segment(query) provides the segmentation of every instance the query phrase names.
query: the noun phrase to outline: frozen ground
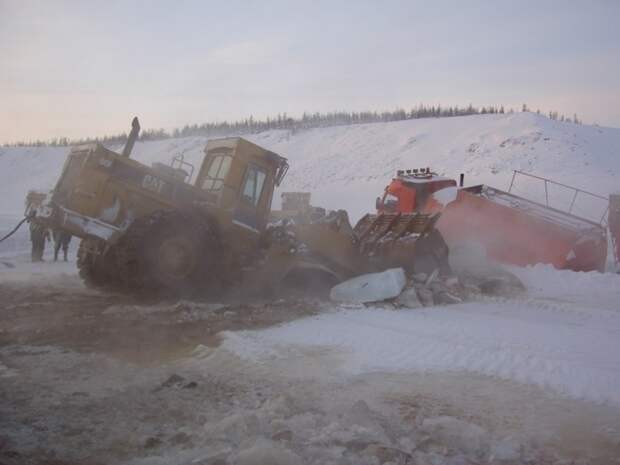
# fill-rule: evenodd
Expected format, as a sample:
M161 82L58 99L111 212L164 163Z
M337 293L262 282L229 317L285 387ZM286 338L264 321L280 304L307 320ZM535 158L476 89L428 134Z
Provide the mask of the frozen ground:
M83 289L71 263L28 264L22 254L11 261L15 268L0 268L0 463L7 464L262 464L567 464L620 464L619 345L620 311L617 305L620 277L610 274L561 272L545 267L514 270L528 286L527 296L517 299L489 299L479 302L423 309L347 306L296 300L262 303L150 302Z
M380 372L472 372L550 389L567 396L620 406L620 307L620 276L609 275L583 276L577 273L563 273L559 294L545 288L545 282L555 278L556 271L536 269L520 272L543 289L523 299L506 301L491 300L480 302L405 311L368 307L340 308L336 311L263 331L228 335L223 346L257 362L294 358L294 348L301 350L308 348L321 349L325 358L331 357L336 371L344 376ZM564 287L570 287L572 293L563 293ZM595 288L596 296L588 296Z

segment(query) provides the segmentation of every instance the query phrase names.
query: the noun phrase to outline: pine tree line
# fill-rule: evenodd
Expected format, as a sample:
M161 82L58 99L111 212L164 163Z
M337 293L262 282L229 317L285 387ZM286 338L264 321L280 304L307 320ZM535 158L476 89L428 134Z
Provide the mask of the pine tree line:
M233 122L222 122L187 125L169 132L163 129L146 129L141 132L139 140L144 141L159 140L171 138L194 137L223 137L233 135L241 135L252 134L275 129L294 131L324 127L382 122L389 122L425 118L439 118L486 114L495 114L514 113L514 109L505 110L503 106L491 106L475 107L470 104L466 107L433 105L429 107L421 104L408 111L400 108L390 111L376 112L378 111L350 112L341 111L325 113L305 113L300 117L295 118L289 116L285 113L263 119L255 119L251 116L245 119ZM61 147L86 143L99 142L107 146L124 144L127 139L127 132L116 135L92 138L70 139L65 137L46 140L26 141L3 145L6 147L15 146L42 146ZM581 124L576 114L572 119L553 111L547 115L550 119ZM521 107L523 112L530 111L526 104ZM539 109L536 114L541 114Z

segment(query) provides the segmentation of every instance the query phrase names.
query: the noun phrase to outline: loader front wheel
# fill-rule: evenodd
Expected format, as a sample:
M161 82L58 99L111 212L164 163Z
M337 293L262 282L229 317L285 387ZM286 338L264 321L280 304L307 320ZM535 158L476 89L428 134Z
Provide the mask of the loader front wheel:
M135 220L119 243L118 257L122 280L127 288L134 290L156 291L168 294L195 294L208 288L215 273L214 267L218 251L215 232L207 219L173 211L158 211L148 216Z

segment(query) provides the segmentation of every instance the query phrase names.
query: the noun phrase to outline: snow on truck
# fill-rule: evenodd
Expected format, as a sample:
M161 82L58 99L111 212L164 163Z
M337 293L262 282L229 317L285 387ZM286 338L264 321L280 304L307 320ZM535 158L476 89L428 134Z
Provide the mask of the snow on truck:
M508 192L484 185L463 187L463 174L457 187L457 180L439 176L428 168L406 170L398 170L396 176L386 188L382 197L377 198L376 207L379 212L393 212L404 213L419 212L428 213L442 211L437 227L450 247L461 245L480 244L489 257L499 262L521 266L543 263L551 264L558 269L569 269L577 271L604 271L607 257L607 238L605 221L606 210L598 222L574 214L573 209L578 196L587 196L597 202L607 202L606 198L544 178L515 171ZM544 183L546 201L542 204L511 193L516 175L528 176ZM567 209L552 208L549 203L548 187L551 183L572 191L572 201Z

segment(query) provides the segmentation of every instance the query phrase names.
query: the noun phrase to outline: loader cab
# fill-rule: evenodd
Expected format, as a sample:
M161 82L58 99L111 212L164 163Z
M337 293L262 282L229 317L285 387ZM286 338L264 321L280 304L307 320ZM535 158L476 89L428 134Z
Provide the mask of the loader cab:
M453 187L457 185L456 181L452 179L439 176L428 168L419 168L421 169L398 170L397 175L385 189L383 196L376 199L376 208L379 213L411 213L415 212L426 213L433 213L440 210L441 206L433 198L432 194L442 189L449 187Z
M230 216L233 223L252 232L259 233L265 229L269 217L274 189L280 184L288 168L286 159L274 153L264 149L240 137L210 140L205 149L205 157L195 182L195 186L203 191L207 203Z

